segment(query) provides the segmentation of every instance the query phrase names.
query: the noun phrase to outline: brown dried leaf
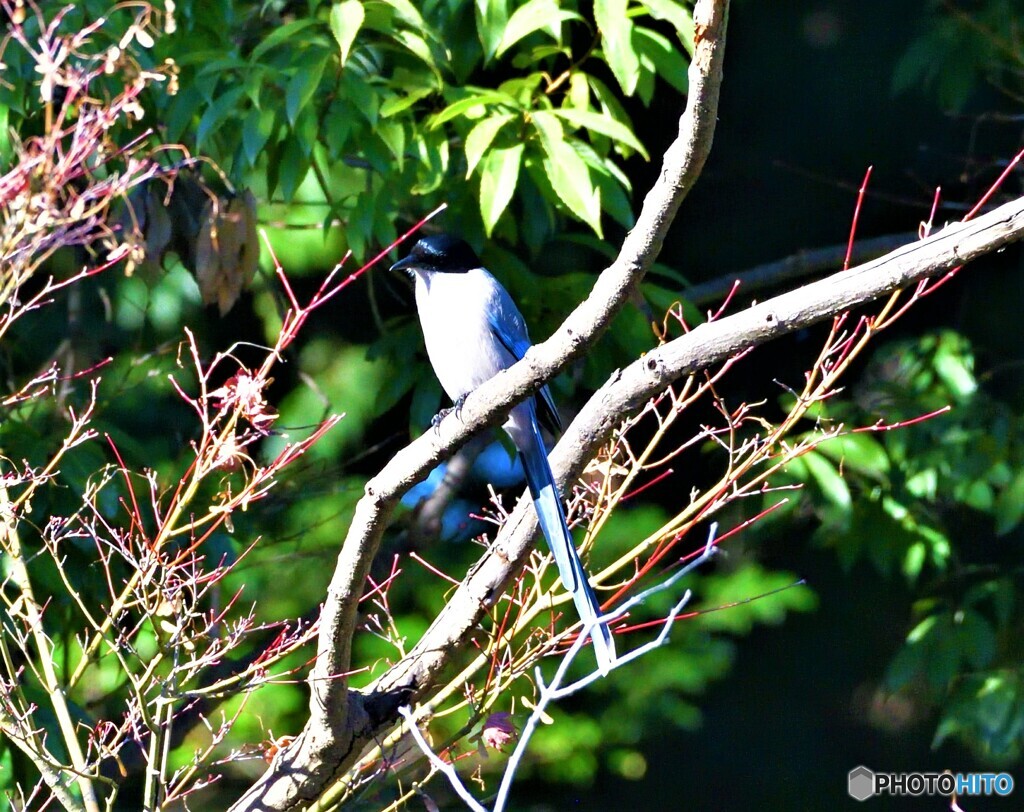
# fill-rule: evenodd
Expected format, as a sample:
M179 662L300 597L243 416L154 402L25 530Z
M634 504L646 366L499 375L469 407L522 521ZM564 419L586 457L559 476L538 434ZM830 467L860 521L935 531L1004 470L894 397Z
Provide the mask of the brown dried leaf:
M204 304L217 304L222 317L232 308L246 286L252 281L258 265L259 249L256 227L256 201L251 192L247 190L226 203L219 204L216 216L209 202L204 208L201 226L196 246L196 273Z
M207 305L217 303L219 299L220 275L220 258L216 219L214 215L214 201L208 200L204 206L200 218L200 227L195 246L195 272L203 303Z
M255 277L258 266L260 252L259 237L257 229L257 208L256 199L251 190L247 189L240 195L240 200L244 206L245 211L244 230L244 240L241 247L240 268L246 288L251 283Z
M145 260L140 266L140 270L146 275L147 279L155 279L161 270L163 259L171 240L171 220L158 189L152 186L147 191L145 200L146 212L146 220L144 228L145 240Z

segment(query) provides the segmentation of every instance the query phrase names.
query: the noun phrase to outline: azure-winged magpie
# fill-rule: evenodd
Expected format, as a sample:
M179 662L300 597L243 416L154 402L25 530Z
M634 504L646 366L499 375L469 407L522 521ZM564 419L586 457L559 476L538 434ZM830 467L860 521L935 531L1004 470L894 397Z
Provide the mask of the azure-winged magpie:
M523 357L531 345L524 319L506 290L483 266L472 248L461 239L444 234L426 237L418 241L408 256L393 265L391 270L405 270L415 278L415 298L429 358L443 389L458 407L470 392ZM504 426L520 455L541 528L556 561L563 585L569 590L582 620L587 624L600 615L600 608L577 552L548 460L540 429L540 421L554 433L561 428L549 387L543 386L536 395L513 407ZM615 658L613 639L607 626L601 623L591 629L599 670L607 674Z

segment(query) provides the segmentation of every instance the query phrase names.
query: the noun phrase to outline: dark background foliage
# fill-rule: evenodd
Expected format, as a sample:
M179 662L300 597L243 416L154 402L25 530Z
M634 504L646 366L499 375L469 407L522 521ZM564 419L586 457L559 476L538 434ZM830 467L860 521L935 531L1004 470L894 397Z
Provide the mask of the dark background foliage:
M907 419L951 404L952 412L898 432L871 436L839 456L816 452L786 475L805 486L784 511L731 541L724 559L694 580L704 608L750 598L804 578L808 584L686 623L653 665L619 675L560 709L557 724L539 734L516 808L813 809L846 802L846 772L861 763L880 770L1019 770L1024 724L1020 597L1024 507L1020 251L1014 247L974 265L921 305L855 369L829 414L853 426ZM467 8L446 19L442 3L423 4L454 57L443 98L427 95L438 44L427 34L411 48L398 37L418 32L406 20L380 19L352 49L353 73L369 82L378 67L398 118L360 116L360 81L324 104L317 85L336 46L327 28L302 27L306 4L179 3L179 32L158 40L154 60L173 54L182 71L179 96L153 99L146 119L165 139L213 156L233 185L254 187L272 243L300 291L310 292L348 246L365 259L440 201L452 205L438 226L464 231L505 279L538 338L547 335L588 287L637 206L677 128L681 89L650 75L626 98L613 65L598 62L591 76L621 102L621 117L654 160L606 137L575 133L605 203L602 244L540 170L558 151L540 140L528 141L510 213L492 220L478 209L483 175L430 163L450 139L454 166L474 123L453 116L432 129L421 123L475 92L521 75L520 64L473 61ZM845 243L862 174L874 166L857 237L913 232L929 213L936 185L944 190L935 225L960 218L1021 146L1016 32L1024 10L1009 1L966 2L958 15L946 4L904 0L768 3L737 0L731 16L726 73L714 150L699 184L687 199L645 294L655 313L695 284L816 247ZM259 533L267 538L233 576L269 618L306 616L321 601L348 515L365 480L443 405L422 351L407 284L376 269L320 313L271 391L285 427L308 427L332 410L349 415L272 497L210 542L212 553L232 555ZM172 475L187 461L194 425L165 380L186 323L209 354L236 341L267 342L281 305L265 273L225 318L202 306L192 277L177 265L154 281L108 274L85 285L74 320L60 306L23 324L4 350L4 374L13 381L41 362L69 334L82 361L127 351L108 373L101 420L129 457ZM746 357L727 380L729 403L766 399L780 417L787 393L775 381L798 386L825 333L809 331ZM609 553L648 532L712 472L706 453L695 451L610 530ZM556 396L571 409L615 367L651 343L643 313L626 313L592 357L555 382ZM282 684L254 697L235 735L240 743L300 729L305 714L303 689ZM444 599L433 581L410 565L390 595L401 632L413 641ZM465 540L432 547L430 560L458 576L477 554ZM83 450L63 473L73 487L104 461L103 451ZM7 430L2 436L6 455L31 456L38 436ZM360 663L392 655L393 649L367 634L357 642ZM412 544L399 526L382 554L381 573ZM878 808L916 808L928 802L875 801ZM1007 808L1008 802L972 800L966 809ZM618 187L608 164L621 168L633 191ZM422 161L398 158L423 138ZM234 774L238 786L261 768L258 761ZM1020 194L1020 175L1012 174L1000 194ZM506 131L493 144L514 150L517 138ZM659 20L650 30L674 37L670 24ZM726 526L746 516L737 508L721 519ZM261 453L272 456L281 440L270 438ZM106 7L85 2L85 18ZM485 499L480 481L468 505ZM145 375L130 358L147 358Z
M857 190L867 165L875 167L858 231L862 237L914 229L927 215L934 186L941 186L946 203L936 222L957 219L1020 147L1020 123L991 115L1010 112L1016 105L990 81L994 66L981 55L987 38L964 33L937 4L909 2L737 4L730 26L728 66L713 154L661 259L697 280L743 269L808 248L843 242ZM667 737L649 749L651 773L680 776L678 792L697 809L788 808L818 809L856 803L845 797L845 772L858 763L885 770L1006 769L1018 776L1019 744L1003 749L993 740L1019 728L1018 710L992 714L988 734L935 744L937 717L949 716L955 688L939 697L919 671L910 679L893 664L906 654L906 634L935 603L956 607L978 582L992 576L1009 592L1020 591L1020 528L1001 533L992 508L969 503L941 484L929 508L956 547L954 572L909 582L880 549L887 542L883 526L862 524L858 551L852 551L842 530L804 514L748 539L765 565L783 567L805 577L820 599L816 614L792 616L779 628L759 630L738 646L730 677L709 688L699 733ZM993 404L1006 415L1020 415L1022 389L1020 332L1012 327L1022 306L1019 249L1012 249L967 269L950 287L919 308L887 347L876 349L876 360L914 358L922 337L952 330L961 336L982 387L962 408L919 429L939 446L947 476L975 479L970 449L950 442L976 420L972 442L1001 449L986 456L1018 465L1019 440L1006 442L1001 419L981 416ZM792 379L816 343L807 335L766 349L744 365L741 388L761 392L770 378ZM1004 664L1019 686L1021 659L1016 624L1004 628ZM872 387L871 368L860 370L849 388L854 401ZM957 4L971 11L1021 13L1014 4ZM871 800L881 808L918 808L927 801ZM1003 808L1013 800L963 801L967 809ZM959 31L939 46L938 28ZM907 66L913 53L927 64L924 70ZM1006 193L1019 194L1019 180L1012 175ZM866 487L852 476L856 499ZM986 66L973 73L963 66L970 61ZM965 675L943 684L965 687Z

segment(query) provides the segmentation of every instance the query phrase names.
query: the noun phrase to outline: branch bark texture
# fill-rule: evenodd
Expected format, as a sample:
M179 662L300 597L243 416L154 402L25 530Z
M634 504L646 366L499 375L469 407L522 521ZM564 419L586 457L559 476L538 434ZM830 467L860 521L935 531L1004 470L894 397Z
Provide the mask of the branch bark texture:
M722 362L742 351L812 325L956 267L1024 237L1024 198L1020 198L968 223L957 223L925 240L909 244L881 258L773 298L728 317L700 325L686 335L662 345L615 374L588 400L550 455L551 467L562 488L579 477L586 465L619 426L624 415L633 413L679 378ZM435 673L478 624L482 616L521 569L531 551L538 524L529 499L521 500L486 555L479 561L411 653L367 689L382 695L404 689L416 699Z

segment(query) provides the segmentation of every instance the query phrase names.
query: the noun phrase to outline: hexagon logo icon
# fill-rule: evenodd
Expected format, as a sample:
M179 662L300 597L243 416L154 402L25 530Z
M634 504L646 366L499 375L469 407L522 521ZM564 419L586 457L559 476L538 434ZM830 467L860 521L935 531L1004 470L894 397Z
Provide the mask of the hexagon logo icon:
M854 799L858 801L865 801L874 795L874 773L866 767L861 765L850 771L848 775L848 794Z

